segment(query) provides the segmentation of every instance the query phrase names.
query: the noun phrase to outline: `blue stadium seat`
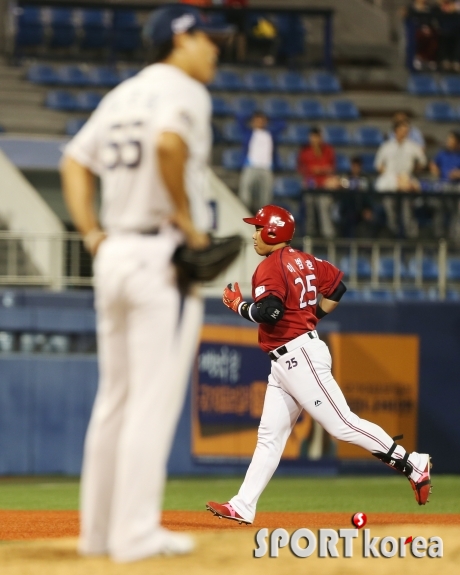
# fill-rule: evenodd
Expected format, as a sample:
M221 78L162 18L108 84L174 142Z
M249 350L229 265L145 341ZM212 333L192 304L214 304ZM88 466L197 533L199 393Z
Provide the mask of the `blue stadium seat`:
M49 91L46 97L45 104L48 108L64 111L75 111L77 108L77 104L76 99L74 95L66 91L62 90Z
M104 11L96 9L86 9L82 11L82 27L83 35L80 42L80 48L97 49L105 47L108 43L109 37L107 28L105 24L104 15Z
M83 118L74 118L67 121L65 133L69 136L74 136L83 126L86 122L87 120Z
M302 183L300 178L296 177L279 177L275 179L273 192L275 197L296 198L294 199L300 198L302 191Z
M285 157L281 159L281 169L285 171L297 171L297 167L298 153L297 151L290 151Z
M346 293L344 294L343 299L346 301L364 301L365 297L365 293L361 290L355 289L347 289Z
M296 112L297 116L301 119L314 120L318 120L322 119L326 117L326 113L322 105L319 101L315 100L308 99L304 99L297 103Z
M41 45L44 40L44 29L42 19L41 8L26 6L19 9L16 23L17 29L15 39L15 43L17 47L35 47Z
M113 87L119 84L120 80L119 75L115 69L108 67L100 66L90 67L90 69L87 76L89 84L93 86L104 87Z
M239 125L233 121L227 121L223 126L222 134L225 141L232 143L241 143L243 139L243 135L241 129Z
M241 149L225 149L222 155L222 166L229 170L235 171L239 171L242 167L243 162L243 158Z
M52 66L43 64L37 64L32 66L28 69L27 78L30 82L37 84L50 85L59 84L59 77L55 70Z
M119 71L118 75L119 77L119 82L124 81L133 77L139 72L139 69L129 67L131 68L125 68Z
M232 103L232 108L235 114L242 116L250 116L258 109L258 105L255 99L250 97L235 97Z
M333 146L348 146L350 143L350 137L347 130L344 126L325 126L323 129L324 138L325 142Z
M228 102L224 98L220 97L212 96L212 112L214 116L227 116L232 114L232 109Z
M116 52L131 52L140 48L142 43L141 38L140 29L136 28L131 29L114 30L113 41L113 47Z
M389 257L385 256L380 258L379 265L379 278L384 279L391 280L394 276L394 272L395 262L393 257L387 256Z
M113 27L117 29L123 30L132 29L139 29L139 24L135 10L123 9L116 9L113 13Z
M460 96L460 77L455 75L450 76L444 76L440 81L440 87L442 93L448 96Z
M18 21L20 24L37 25L42 23L42 15L40 7L29 6L25 6L20 8L18 12Z
M380 258L379 267L379 278L385 280L393 280L394 276L395 262L394 258L391 256L384 256ZM401 278L407 278L407 272L406 267L402 261L401 264Z
M350 158L344 154L336 154L336 171L340 174L344 174L349 172L351 167L350 162Z
M258 92L269 92L277 89L272 79L269 75L264 72L250 72L245 75L244 80L244 84L247 90Z
M431 96L439 94L439 89L435 80L433 76L427 75L414 75L409 78L408 83L408 89L409 93L419 96Z
M395 295L398 300L409 301L423 301L427 299L427 295L423 289L413 288L408 288L397 291Z
M223 137L221 132L219 128L218 128L213 122L211 126L212 130L212 140L213 144L217 144L222 142L223 141Z
M104 15L104 11L99 9L83 9L81 12L81 18L82 26L85 27L85 26L104 27L105 26Z
M210 90L235 91L244 91L245 87L243 82L238 74L232 71L220 70L216 74L212 82L209 86Z
M103 97L97 93L93 92L85 91L86 92L81 92L77 95L76 99L77 109L80 111L86 111L90 112L96 109Z
M131 52L141 47L141 28L138 21L136 12L134 10L120 9L116 9L113 13L113 46L116 52Z
M361 146L370 147L378 147L384 140L384 135L380 129L376 127L368 126L360 126L355 132L354 139L356 144Z
M375 154L373 153L364 153L360 155L362 162L362 164L363 172L367 174L371 174L375 172L374 162L375 160Z
M423 257L422 262L422 278L425 280L438 280L438 266L437 261L433 259L428 257ZM409 261L407 271L408 269L408 277L413 278L417 277L418 266L418 262L416 258L411 258Z
M457 120L458 118L457 114L454 108L447 102L439 101L430 103L426 106L425 115L426 119L433 121L440 122L452 122Z
M388 289L375 289L367 291L367 297L366 297L369 301L390 302L394 301L395 295L393 291Z
M82 69L77 66L70 65L68 66L62 66L57 69L57 73L58 79L59 84L67 86L86 86L90 84L90 81L88 76Z
M359 256L357 259L357 274L358 278L367 279L371 277L371 265L369 260L365 257ZM343 256L340 261L339 268L344 272L345 276L350 277L351 269L351 258L348 256Z
M301 146L307 144L309 140L310 126L303 125L299 124L291 124L286 131L282 134L280 139L281 143Z
M271 119L282 118L290 118L295 114L291 108L289 101L283 98L269 98L264 101L263 106L263 110L266 115Z
M289 124L285 130L280 136L280 144L297 145L301 145L305 143L308 139L309 127L301 125L293 124Z
M327 72L319 72L310 75L309 80L309 84L313 92L317 93L326 94L333 94L341 92L341 86L339 81L337 77Z
M458 257L450 257L452 258L448 258L447 265L447 279L452 280L456 281L460 280L460 258Z
M15 45L18 47L37 47L42 45L44 41L44 29L42 24L36 25L29 25L26 24L18 26L15 38Z
M328 108L328 114L330 118L337 120L345 121L358 119L360 116L359 110L353 102L349 100L338 100L331 102Z
M307 80L304 76L299 73L295 72L286 72L278 74L276 80L277 86L281 91L289 93L307 93L311 90L309 84Z
M73 12L71 9L63 8L52 8L50 12L51 35L50 42L51 47L63 48L72 46L75 42L76 38L76 33L73 21Z
M451 289L446 291L446 300L449 301L460 301L460 291Z

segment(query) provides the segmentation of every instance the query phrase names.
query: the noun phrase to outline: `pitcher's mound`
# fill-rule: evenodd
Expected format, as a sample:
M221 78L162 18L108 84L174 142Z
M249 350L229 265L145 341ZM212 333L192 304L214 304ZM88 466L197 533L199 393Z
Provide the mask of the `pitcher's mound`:
M458 573L458 559L460 555L460 542L458 538L458 528L432 525L386 525L372 527L371 536L414 537L420 535L426 538L436 535L444 539L444 557L414 559L408 550L406 558L375 559L362 557L362 537L354 541L353 558L343 558L343 546L338 542L339 558L319 558L317 552L305 559L294 558L287 547L280 550L279 557L255 559L252 554L255 548L254 529L232 531L203 532L194 534L197 544L197 550L191 555L179 557L159 557L128 564L114 564L106 557L81 558L76 553L76 539L63 538L55 540L4 542L0 544L0 575L197 575L298 575L308 573L334 575L352 574L357 575L387 575L391 573L409 575L453 575Z

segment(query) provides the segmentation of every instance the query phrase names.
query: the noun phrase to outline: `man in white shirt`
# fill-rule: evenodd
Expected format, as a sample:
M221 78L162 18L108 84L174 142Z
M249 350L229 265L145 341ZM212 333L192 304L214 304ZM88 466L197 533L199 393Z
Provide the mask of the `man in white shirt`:
M375 166L380 175L377 179L375 185L376 190L382 192L418 192L420 188L419 183L413 174L419 168L423 168L426 164L425 154L421 146L408 139L409 125L406 121L400 121L395 126L395 139L387 141L380 146L375 159ZM405 198L401 203L403 225L407 236L412 238L417 236L418 231L417 223L412 213L412 202ZM395 200L390 197L385 197L383 203L387 218L387 225L394 235L399 235L399 227Z
M200 248L207 246L211 220L203 186L211 145L211 100L204 85L213 78L218 50L205 33L199 14L195 8L175 5L157 9L148 21L144 32L151 45L153 64L108 94L83 128L66 148L61 168L65 198L74 223L83 236L85 245L94 256L95 292L100 382L85 443L81 492L81 530L79 550L82 555L109 554L115 561L128 562L159 554L178 554L190 552L195 544L188 536L170 532L160 526L161 507L168 457L198 340L202 317L202 301L197 293L191 293L182 304L171 259L178 245L185 242L191 247ZM101 226L94 209L95 175L99 175L102 182Z
M255 213L261 207L271 203L273 195L273 174L275 147L273 136L268 127L268 119L262 112L256 112L252 117L249 129L241 122L244 133L243 152L243 169L240 180L239 197L248 208Z

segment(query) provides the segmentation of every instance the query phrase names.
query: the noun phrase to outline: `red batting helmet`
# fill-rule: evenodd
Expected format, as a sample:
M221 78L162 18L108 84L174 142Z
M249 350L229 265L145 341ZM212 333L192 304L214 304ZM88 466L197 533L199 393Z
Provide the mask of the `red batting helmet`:
M244 222L258 227L262 227L261 238L266 244L273 245L284 242L289 242L293 237L295 229L295 221L293 215L288 211L281 207L273 205L268 205L261 208L254 217L248 218L243 218Z

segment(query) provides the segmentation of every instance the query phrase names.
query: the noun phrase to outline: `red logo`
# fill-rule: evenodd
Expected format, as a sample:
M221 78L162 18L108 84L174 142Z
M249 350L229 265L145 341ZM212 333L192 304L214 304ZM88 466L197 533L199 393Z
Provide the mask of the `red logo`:
M366 525L367 521L367 517L364 513L360 512L357 512L352 516L351 521L354 526L359 529L360 529Z

